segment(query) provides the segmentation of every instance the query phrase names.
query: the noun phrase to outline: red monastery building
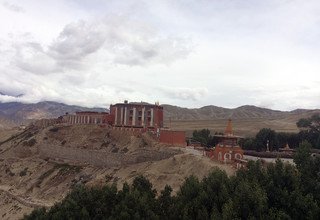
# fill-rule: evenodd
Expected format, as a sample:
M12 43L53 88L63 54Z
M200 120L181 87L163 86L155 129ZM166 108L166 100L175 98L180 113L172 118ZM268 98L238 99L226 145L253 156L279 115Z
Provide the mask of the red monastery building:
M239 145L238 146L238 141L241 137L240 136L236 136L233 134L232 123L231 119L229 119L224 135L216 135L214 136L219 138L219 142L218 143L213 150L210 156L219 161L227 163L232 162L243 159L243 151Z
M142 103L144 102L138 103L134 102L129 104L126 100L124 103L118 103L114 105L110 105L110 114L114 116L114 127L127 127L142 128L155 129L163 127L163 107L157 103L153 105L154 104Z
M113 129L131 131L140 133L149 131L148 132L152 133L157 140L162 143L170 144L175 145L181 145L186 146L185 131L175 131L168 129L164 129L163 126L164 115L163 114L163 107L159 105L159 103L152 104L141 102L134 102L128 103L128 101L124 101L124 103L118 103L110 106L110 113L106 112L77 112L74 114L67 114L62 117L62 122L70 124L96 124L107 125L112 126Z

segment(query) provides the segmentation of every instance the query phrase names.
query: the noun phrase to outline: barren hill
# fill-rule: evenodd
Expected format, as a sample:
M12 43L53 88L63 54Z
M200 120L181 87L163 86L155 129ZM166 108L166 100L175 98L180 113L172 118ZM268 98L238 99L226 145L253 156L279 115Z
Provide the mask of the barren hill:
M203 120L222 119L226 119L230 118L235 119L258 118L278 118L285 117L291 114L291 112L289 112L274 110L247 105L232 109L228 108L219 107L211 105L193 109L183 108L177 106L167 105L163 105L164 107L165 115L166 119L177 120Z
M109 128L95 125L82 125L66 126L60 125L43 129L32 127L17 132L10 136L0 135L0 213L1 219L18 219L25 213L29 213L36 207L42 206L47 207L62 199L71 188L79 184L94 185L102 185L106 183L117 183L120 188L125 181L131 182L135 176L143 174L148 177L158 191L162 190L166 184L170 184L176 192L185 177L193 174L201 178L214 168L219 167L227 171L230 175L234 173L234 169L228 165L219 164L207 158L191 154L182 149L157 143L147 134L136 136L126 132L116 131Z
M89 108L71 105L67 105L62 103L45 101L46 102L41 102L32 104L18 103L20 102L0 103L0 127L11 127L15 125L18 125L22 123L27 123L32 120L44 118L55 118L65 114L66 112L73 113L77 111L106 111L106 109L98 108Z

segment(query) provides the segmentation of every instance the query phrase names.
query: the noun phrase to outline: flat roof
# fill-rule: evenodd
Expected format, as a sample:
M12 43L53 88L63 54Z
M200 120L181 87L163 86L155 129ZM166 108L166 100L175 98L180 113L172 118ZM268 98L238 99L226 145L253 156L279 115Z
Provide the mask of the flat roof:
M160 108L164 109L162 108L164 107L159 105L153 104L142 102L131 102L129 103L121 103L111 104L111 106L120 106L118 105L123 106L147 106Z

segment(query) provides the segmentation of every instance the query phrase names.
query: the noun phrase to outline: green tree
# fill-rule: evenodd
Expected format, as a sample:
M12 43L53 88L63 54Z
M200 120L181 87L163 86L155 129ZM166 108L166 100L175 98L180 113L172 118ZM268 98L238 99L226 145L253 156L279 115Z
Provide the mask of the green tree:
M210 134L210 130L208 129L203 129L201 130L196 130L193 132L193 136L192 138L197 141L201 143L202 145L207 146L209 143L211 139L212 138Z
M255 141L255 139L253 138L243 138L245 139L241 139L239 142L239 145L243 148L241 149L248 150L256 150Z
M308 193L313 194L314 198L318 201L319 205L320 203L320 157L316 156L311 156L311 144L305 141L300 144L295 155L294 156L294 161L297 167L301 174L301 178L302 188L305 193Z
M301 119L296 123L298 128L301 130L299 134L301 140L305 140L312 144L313 147L320 149L320 114L315 114L308 118L303 118Z
M232 201L230 200L225 206L223 210L223 215L226 220L229 217L243 219L261 219L266 215L268 210L267 195L264 189L258 184L253 182L249 182L248 180L241 180L235 184L234 194L232 196Z
M259 151L265 151L267 148L267 144L269 145L269 149L270 151L277 150L278 146L276 135L276 132L273 130L269 128L262 128L256 135L255 140L256 150Z
M163 219L167 217L173 216L174 208L174 200L171 195L172 189L170 186L166 185L164 189L165 190L162 190L160 195L158 199L159 205L159 214L162 220Z
M301 119L296 123L298 128L306 129L310 131L317 132L319 133L320 131L320 114L318 113L317 113L308 118L303 118Z

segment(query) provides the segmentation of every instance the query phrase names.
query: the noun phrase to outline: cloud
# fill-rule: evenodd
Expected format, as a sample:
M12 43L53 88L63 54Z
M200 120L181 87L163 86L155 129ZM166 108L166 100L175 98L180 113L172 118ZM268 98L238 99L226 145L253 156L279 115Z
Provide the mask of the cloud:
M2 4L3 6L9 10L16 12L20 12L18 13L24 12L24 9L22 7L15 4L10 3L6 1L5 0Z
M191 88L181 87L177 88L167 87L159 87L160 91L162 91L168 98L173 99L187 100L196 101L202 98L208 94L208 89L206 88Z
M56 60L54 59L46 53L40 44L35 42L28 42L22 44L16 45L15 50L15 54L14 59L13 61L15 66L25 71L27 71L36 74L46 74L61 71L61 69L57 64Z
M188 56L192 47L190 42L183 38L163 35L150 25L140 21L131 21L128 17L118 16L110 16L102 19L91 21L86 21L82 20L66 25L57 38L45 49L38 42L27 42L16 45L16 54L14 62L16 66L26 71L37 74L47 74L55 72L63 72L70 69L75 70L85 69L88 65L90 55L105 59L105 63L111 65L117 64L131 66L142 66L152 64L169 64Z
M69 24L65 27L56 40L51 44L47 53L58 62L58 63L71 68L75 66L74 64L81 64L82 59L91 54L94 53L102 47L107 38L104 28L97 24L89 23L84 21L80 21L75 23Z

